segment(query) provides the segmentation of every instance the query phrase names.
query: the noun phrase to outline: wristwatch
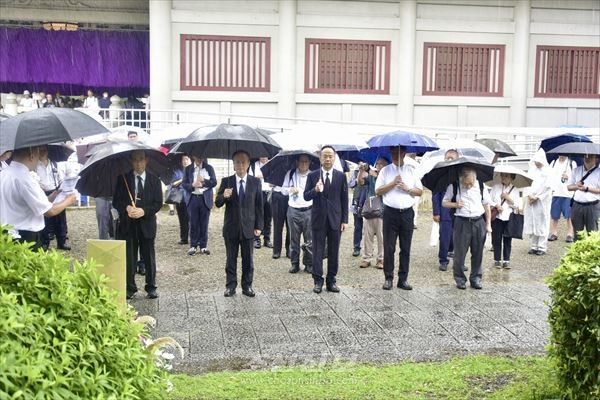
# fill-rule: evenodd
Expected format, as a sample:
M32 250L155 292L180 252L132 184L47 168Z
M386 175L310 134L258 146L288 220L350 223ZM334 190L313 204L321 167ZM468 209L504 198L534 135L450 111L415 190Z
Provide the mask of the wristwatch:
M589 191L589 187L586 186L584 192L588 192Z

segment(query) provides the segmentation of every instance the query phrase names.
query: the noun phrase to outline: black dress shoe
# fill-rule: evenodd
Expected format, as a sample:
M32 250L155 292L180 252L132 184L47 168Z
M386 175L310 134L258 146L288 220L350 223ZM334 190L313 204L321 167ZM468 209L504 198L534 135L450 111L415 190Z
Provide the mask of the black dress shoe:
M480 282L478 281L473 281L475 282L471 282L471 286L473 289L477 289L478 290L482 289L482 286Z
M147 298L151 299L155 299L159 297L157 292L155 291L157 290L153 290L148 292L147 293Z
M466 288L466 284L463 282L459 282L455 284L458 289L465 290Z
M273 248L273 245L270 239L265 239L264 242L264 246L268 248Z
M404 281L404 282L399 281L397 285L398 288L405 290L411 290L413 289L411 285Z
M340 291L339 287L335 284L337 283L333 283L333 284L328 285L327 284L326 289L328 292L339 293Z
M391 290L393 285L393 284L392 280L385 280L385 281L382 288L384 290Z
M242 290L242 294L249 297L255 297L255 293L252 287L249 287Z
M532 255L537 253L537 250L535 249L530 249L527 254L528 254Z
M139 264L137 269L137 273L141 275L145 275L146 274L145 265L143 264Z
M359 248L355 248L353 251L352 255L353 257L357 257L360 256L360 250Z
M313 288L313 292L318 294L322 292L322 284L315 284Z
M279 253L273 253L272 258L275 259L279 259L281 256L281 254Z
M66 244L61 244L63 245L59 245L58 244L57 249L66 251L70 251L71 249L71 247L70 246Z
M294 274L292 273L296 273L300 271L299 265L292 265L288 272Z
M225 292L224 293L224 297L230 297L236 294L236 290L231 288L226 288Z
M260 240L255 240L254 243L254 247L255 249L259 249L261 248L261 244Z

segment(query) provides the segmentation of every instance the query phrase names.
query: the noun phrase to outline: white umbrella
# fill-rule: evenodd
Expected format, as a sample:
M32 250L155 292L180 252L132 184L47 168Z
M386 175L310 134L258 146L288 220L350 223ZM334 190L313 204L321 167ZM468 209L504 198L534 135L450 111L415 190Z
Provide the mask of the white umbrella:
M501 183L501 179L500 175L503 173L510 174L514 174L515 176L512 183L516 188L522 188L531 186L533 179L524 171L513 166L503 164L497 165L494 169L493 179L485 183L489 186L492 186L496 184Z
M495 157L495 153L483 144L467 139L456 139L452 140L438 140L437 142L441 149L425 153L421 160L421 164L417 169L418 176L422 177L434 167L439 161L444 161L445 153L449 150L453 149L457 151L460 157L474 158L474 159L491 163Z
M349 128L345 128L330 124L300 124L292 127L290 131L281 133L289 135L301 145L298 148L310 149L315 146L320 149L324 145L332 145L336 151L357 151L368 147L365 139Z

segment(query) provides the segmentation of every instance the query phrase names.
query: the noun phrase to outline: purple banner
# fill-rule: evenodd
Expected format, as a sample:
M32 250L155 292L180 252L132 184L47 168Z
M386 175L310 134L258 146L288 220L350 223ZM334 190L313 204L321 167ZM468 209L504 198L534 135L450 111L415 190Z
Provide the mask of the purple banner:
M65 95L83 95L88 88L94 90L98 96L105 89L112 95L117 94L121 96L135 95L140 96L149 92L149 32L73 31L48 31L44 29L8 28L0 27L0 92L43 91L54 94L58 90Z

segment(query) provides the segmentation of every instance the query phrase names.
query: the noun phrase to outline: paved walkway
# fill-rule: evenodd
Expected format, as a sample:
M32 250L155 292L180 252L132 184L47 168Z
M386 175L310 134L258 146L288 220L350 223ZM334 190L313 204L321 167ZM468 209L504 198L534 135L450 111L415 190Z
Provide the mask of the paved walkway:
M549 289L541 284L515 285L488 284L481 290L458 291L454 286L418 287L413 291L370 289L342 289L340 294L303 292L258 293L254 299L238 294L232 298L224 298L220 292L210 295L195 293L161 293L159 300L134 299L132 304L141 315L153 315L157 320L154 337L172 336L185 348L185 359L176 363L176 370L196 372L227 369L265 368L280 365L308 365L341 360L357 362L393 362L405 359L426 360L475 353L500 354L527 354L543 352L549 333L547 323Z

